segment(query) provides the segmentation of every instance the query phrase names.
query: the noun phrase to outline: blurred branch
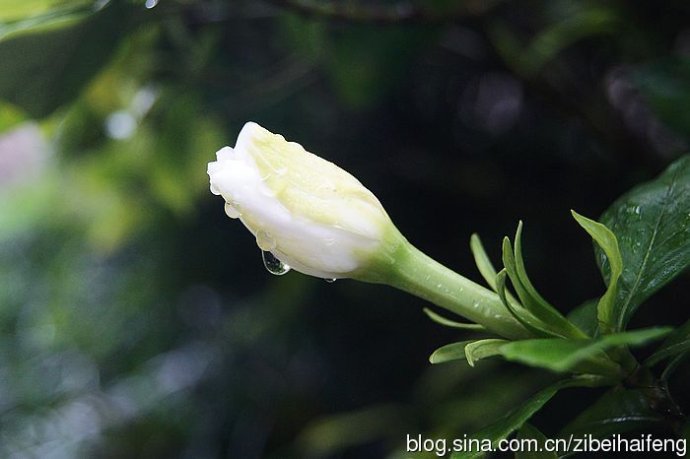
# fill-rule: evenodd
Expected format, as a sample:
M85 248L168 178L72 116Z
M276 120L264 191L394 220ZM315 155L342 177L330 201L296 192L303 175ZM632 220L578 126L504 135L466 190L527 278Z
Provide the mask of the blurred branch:
M450 10L443 8L423 8L408 1L401 1L393 5L374 5L354 2L336 3L330 1L320 2L309 0L266 0L268 2L285 9L289 9L303 15L320 17L327 19L354 22L360 22L384 24L423 23L440 23L451 22L463 17L481 15L501 0L478 1L470 0L455 6Z
M594 78L584 79L575 75L573 68L576 64L559 57L559 51L573 42L569 39L545 53L543 48L516 45L518 39L500 24L493 23L485 31L487 41L507 70L522 82L529 91L545 99L548 104L564 114L578 119L605 144L609 146L610 150L621 164L634 163L658 172L665 163L664 158L655 152L654 148L642 133L632 131L606 97L605 69ZM597 34L599 29L592 28Z

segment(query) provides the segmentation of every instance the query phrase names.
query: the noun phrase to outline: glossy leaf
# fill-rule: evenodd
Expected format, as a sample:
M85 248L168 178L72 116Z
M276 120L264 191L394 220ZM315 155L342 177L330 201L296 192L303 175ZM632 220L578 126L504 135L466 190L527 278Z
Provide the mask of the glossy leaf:
M616 300L616 329L623 329L642 302L685 270L690 264L690 239L688 235L690 228L690 156L686 156L673 163L659 178L635 188L618 199L602 216L601 222L613 231L617 236L624 267L619 280L619 290ZM610 279L612 270L607 258L601 249L597 249L599 266L606 279Z
M623 268L623 263L616 236L605 225L580 215L574 211L570 211L578 223L591 237L607 258L610 268L610 274L608 278L608 286L606 291L599 301L597 307L597 316L602 333L610 333L616 329L615 324L615 302L618 291L618 280Z
M618 366L601 354L607 350L619 346L638 346L662 337L668 334L672 330L668 328L651 328L645 329L608 335L593 339L539 339L516 341L503 345L500 349L501 353L506 359L558 372L576 371L615 375Z

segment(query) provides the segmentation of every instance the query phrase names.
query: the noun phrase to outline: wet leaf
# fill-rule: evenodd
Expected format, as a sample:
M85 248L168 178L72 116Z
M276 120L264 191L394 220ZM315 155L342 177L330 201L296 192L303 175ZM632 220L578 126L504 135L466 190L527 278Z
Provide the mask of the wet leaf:
M619 198L602 216L601 220L617 237L623 263L623 269L619 281L619 290L615 305L616 329L623 330L637 308L652 294L683 272L690 264L690 239L688 235L690 228L690 156L684 156L671 165L664 173L654 180L639 186ZM598 262L605 279L610 280L612 271L610 263L602 250L597 248Z

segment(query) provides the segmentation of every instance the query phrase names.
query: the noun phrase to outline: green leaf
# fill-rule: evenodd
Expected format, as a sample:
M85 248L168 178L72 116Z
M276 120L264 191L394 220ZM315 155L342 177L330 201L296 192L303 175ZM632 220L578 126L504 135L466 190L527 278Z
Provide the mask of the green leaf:
M618 346L638 346L662 337L668 334L672 329L666 327L645 329L613 334L591 339L537 339L516 341L503 345L500 349L501 353L506 359L557 372L566 372L570 371L601 374L612 376L619 375L619 367L605 356L602 352Z
M663 360L673 357L686 352L690 350L690 320L669 335L666 339L659 347L644 363L647 366L651 366L655 365Z
M500 355L499 347L508 342L508 341L501 339L485 339L468 343L465 347L464 352L469 365L474 367L476 361L493 356Z
M84 16L82 12L61 16L59 20L42 22L34 26L24 26L10 34L0 30L0 98L17 105L37 119L45 117L57 108L75 97L83 87L109 59L126 30L126 7L124 2L112 2L108 6L82 20Z
M616 301L616 329L623 330L636 309L652 294L683 272L690 263L690 178L690 155L686 155L674 163L656 179L633 189L617 200L603 215L601 220L617 237L624 267L619 280L619 290ZM606 279L610 279L612 270L607 258L601 249L597 249L599 266Z
M468 340L445 345L437 349L430 355L429 359L430 363L435 364L462 359L466 359L465 350L466 345L473 341Z
M585 302L572 310L568 313L567 317L572 323L589 336L594 336L597 334L598 326L597 310L598 300L594 299Z
M93 7L93 0L74 0L58 2L54 0L22 0L20 1L8 1L0 2L0 23L9 23L28 18L33 18L66 9L72 9L77 6L83 6L87 5Z
M606 291L599 301L597 307L597 316L602 333L610 333L616 330L615 309L615 302L618 291L618 281L623 269L623 263L616 236L605 225L580 215L573 210L571 210L572 215L578 223L592 238L607 258L610 269L610 273L608 277L608 286Z
M470 366L475 366L475 362L479 360L500 354L499 347L509 341L499 339L486 339L474 341L463 341L449 344L441 347L434 351L428 359L433 364L443 363L454 360L466 359Z
M460 323L444 317L441 315L428 308L423 308L423 312L433 321L442 325L453 328L472 330L479 331L485 331L486 329L482 325L470 323Z
M652 404L643 391L638 389L624 389L617 387L609 391L581 413L562 430L559 437L578 436L589 434L599 438L629 431L647 429L659 422L663 422L663 416L651 408Z
M514 252L509 239L505 238L503 244L503 261L512 285L525 308L544 324L549 331L561 337L577 337L581 338L586 336L571 323L558 311L541 297L534 287L527 275L522 255L521 240L522 222L519 222L515 240L516 245Z
M546 438L544 434L530 423L526 422L518 431L517 436L518 439L529 439L538 441L537 447L543 451L517 451L515 454L515 459L551 459L558 458L556 452L551 451L551 452L543 450L545 446Z
M472 438L476 438L484 442L490 442L494 449L500 440L507 438L510 434L519 429L557 393L560 389L577 384L570 380L566 380L560 381L542 390L533 396L525 403L502 418L477 432ZM451 459L471 459L483 457L486 453L478 451L468 451L464 452L456 452L451 455ZM488 445L484 445L488 449Z

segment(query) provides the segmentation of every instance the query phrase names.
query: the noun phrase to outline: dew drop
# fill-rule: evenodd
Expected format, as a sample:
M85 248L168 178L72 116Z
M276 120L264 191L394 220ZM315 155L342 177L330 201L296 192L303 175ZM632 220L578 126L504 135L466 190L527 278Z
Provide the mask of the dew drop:
M256 233L256 241L259 248L263 251L270 251L276 247L276 241L272 238L270 234L269 234L261 230Z
M291 270L290 266L282 262L269 251L262 251L262 257L264 265L268 272L274 275L280 276L285 274Z
M328 283L334 283L336 280L336 278L324 278L324 281Z
M226 202L224 207L226 215L231 218L234 219L240 218L241 214L237 207L234 205L228 202Z

